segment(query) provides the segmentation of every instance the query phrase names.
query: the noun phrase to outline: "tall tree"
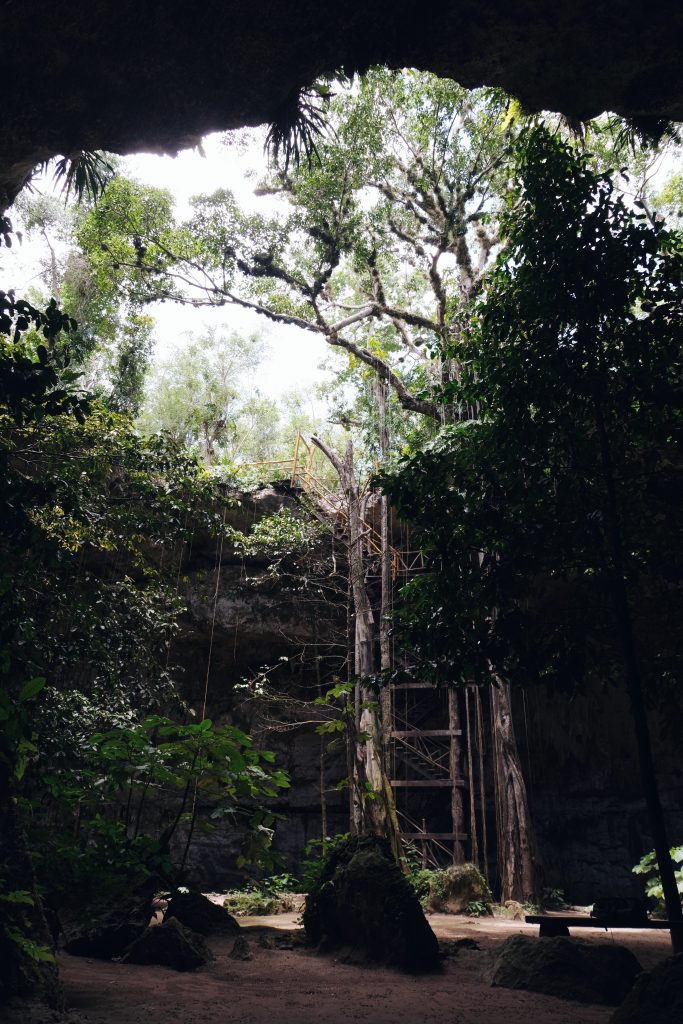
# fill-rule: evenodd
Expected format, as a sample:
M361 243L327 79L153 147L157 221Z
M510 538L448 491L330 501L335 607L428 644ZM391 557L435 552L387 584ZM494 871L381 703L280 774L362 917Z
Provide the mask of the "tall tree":
M188 338L183 346L156 364L149 376L140 424L146 432L166 431L189 448L197 448L208 465L215 463L224 451L237 456L234 448L238 418L245 408L245 377L256 369L264 355L263 339L255 334L244 336L235 332L222 333L210 328L201 335Z
M519 188L503 221L505 248L471 330L457 346L463 377L444 388L444 402L464 402L481 410L480 419L450 428L406 464L390 490L400 507L421 523L435 550L455 571L414 582L405 631L436 671L459 677L495 675L515 683L542 680L572 686L593 674L624 685L630 698L643 787L675 945L681 942L681 912L653 763L647 711L648 700L665 699L680 667L680 618L683 583L679 496L681 488L680 341L683 330L683 247L681 237L623 199L609 175L598 173L557 138L540 129L526 133L518 150Z
M404 411L438 424L468 415L468 408L436 402L442 384L461 373L450 347L461 333L464 310L481 289L485 271L499 242L496 217L508 176L506 161L511 132L504 126L508 97L491 90L468 91L451 82L415 72L394 73L377 68L332 100L329 117L334 130L318 146L319 160L272 174L259 191L280 197L283 213L270 217L243 213L227 190L194 200L194 216L185 224L152 229L142 221L123 220L103 238L105 257L144 297L202 305L237 306L254 310L268 319L320 334L331 347L345 352L389 388ZM520 801L509 808L524 814L527 805Z
M333 99L329 114L333 130L318 146L319 160L271 175L257 191L281 198L281 210L275 215L245 214L226 189L193 200L194 214L186 223L157 222L158 203L121 205L120 198L129 186L115 181L82 232L102 268L108 266L119 281L129 276L131 289L144 300L173 300L199 306L238 306L256 311L270 320L316 333L368 366L390 385L406 409L440 419L441 413L430 398L430 385L441 371L429 358L429 349L446 341L457 328L457 309L477 291L497 238L495 214L506 179L507 132L501 128L508 99L487 89L471 93L453 83L415 72L392 73L378 68ZM110 193L116 216L112 219L107 206Z

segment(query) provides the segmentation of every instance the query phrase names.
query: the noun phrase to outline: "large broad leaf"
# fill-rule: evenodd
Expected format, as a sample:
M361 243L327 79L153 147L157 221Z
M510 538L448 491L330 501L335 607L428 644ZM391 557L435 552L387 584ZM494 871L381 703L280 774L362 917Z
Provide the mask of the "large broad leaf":
M34 677L25 683L20 692L18 700L22 702L26 701L36 696L45 687L46 683L45 677Z

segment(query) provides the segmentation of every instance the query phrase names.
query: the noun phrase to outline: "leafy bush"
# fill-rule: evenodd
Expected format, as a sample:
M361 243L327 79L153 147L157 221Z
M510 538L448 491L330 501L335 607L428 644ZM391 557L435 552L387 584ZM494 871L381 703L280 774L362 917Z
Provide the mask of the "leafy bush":
M464 910L465 915L471 917L491 916L491 903L481 900L469 901Z
M251 532L235 545L246 555L255 555L262 554L272 558L285 556L292 553L309 550L319 543L326 530L324 526L311 516L306 516L302 510L295 514L285 507L273 514L262 518L253 526Z
M269 876L245 888L228 892L223 904L228 911L236 916L258 916L290 912L296 908L292 895L301 893L303 883L294 875L287 873Z
M407 876L408 881L414 890L424 908L429 899L435 873L432 869L420 869L416 870L411 870Z
M338 833L331 837L327 837L324 841L320 839L309 840L306 845L302 862L302 885L301 892L309 893L316 887L324 869L327 860L334 851L349 838L349 833Z
M264 916L279 913L279 901L277 897L267 893L255 886L241 890L233 890L227 893L223 905L233 916Z
M564 890L560 888L547 887L542 890L541 903L542 907L552 910L559 910L566 909L569 905L566 900ZM535 913L535 911L530 911L530 913Z
M665 913L664 895L655 852L651 851L642 857L638 864L633 867L633 873L645 876L644 883L646 896L655 900L657 912ZM683 846L671 847L670 854L673 861L677 866L675 874L679 895L683 897Z
M37 962L54 962L55 958L52 951L30 939L30 925L26 915L27 908L32 908L35 904L34 898L28 890L8 889L5 878L0 873L0 948L6 949L9 943L14 946L22 959Z
M302 882L294 875L287 873L283 873L264 878L260 883L261 888L266 892L274 896L280 896L284 894L298 893L302 893Z
M182 726L159 716L149 716L143 723L128 728L120 727L96 734L83 748L81 764L56 770L42 779L50 795L50 818L42 818L38 807L32 836L39 879L55 908L67 904L112 900L131 892L173 886L184 866L171 863L170 840L176 828L186 830L186 850L195 829L212 830L216 821L229 815L240 815L247 823L246 843L237 864L260 863L270 867L274 814L266 808L254 807L252 802L275 797L280 789L289 785L287 774L273 766L274 754L253 749L249 737L231 725L216 726L209 720ZM144 834L145 809L152 800L162 797L171 823L164 829L161 823L154 834ZM194 785L201 787L203 814L199 818L192 810L191 792Z

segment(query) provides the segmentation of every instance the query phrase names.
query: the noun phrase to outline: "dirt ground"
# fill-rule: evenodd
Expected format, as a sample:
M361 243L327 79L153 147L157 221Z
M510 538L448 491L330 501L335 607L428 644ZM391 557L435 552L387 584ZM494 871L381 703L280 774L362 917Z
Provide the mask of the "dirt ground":
M296 914L241 919L240 923L254 955L250 962L230 960L233 938L209 940L216 959L212 964L194 973L179 973L167 968L94 961L65 955L59 958L69 1008L77 1024L309 1024L366 1021L370 1024L566 1024L608 1024L611 1008L566 1002L552 997L491 987L482 977L493 950L512 934L537 934L537 927L502 919L474 919L439 914L430 916L431 925L440 939L474 938L482 950L461 950L436 974L413 977L385 968L354 965L304 949L268 949L259 944L259 938L299 932ZM670 954L669 934L623 930L614 933L591 930L580 934L595 942L617 942L631 948L646 969Z

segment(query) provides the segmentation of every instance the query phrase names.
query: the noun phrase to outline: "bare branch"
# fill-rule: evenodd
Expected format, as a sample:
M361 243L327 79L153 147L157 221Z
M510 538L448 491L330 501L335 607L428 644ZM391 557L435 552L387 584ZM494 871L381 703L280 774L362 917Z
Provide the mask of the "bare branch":
M376 308L374 304L366 304L357 312L329 327L329 331L333 334L359 321L372 317L376 315Z

